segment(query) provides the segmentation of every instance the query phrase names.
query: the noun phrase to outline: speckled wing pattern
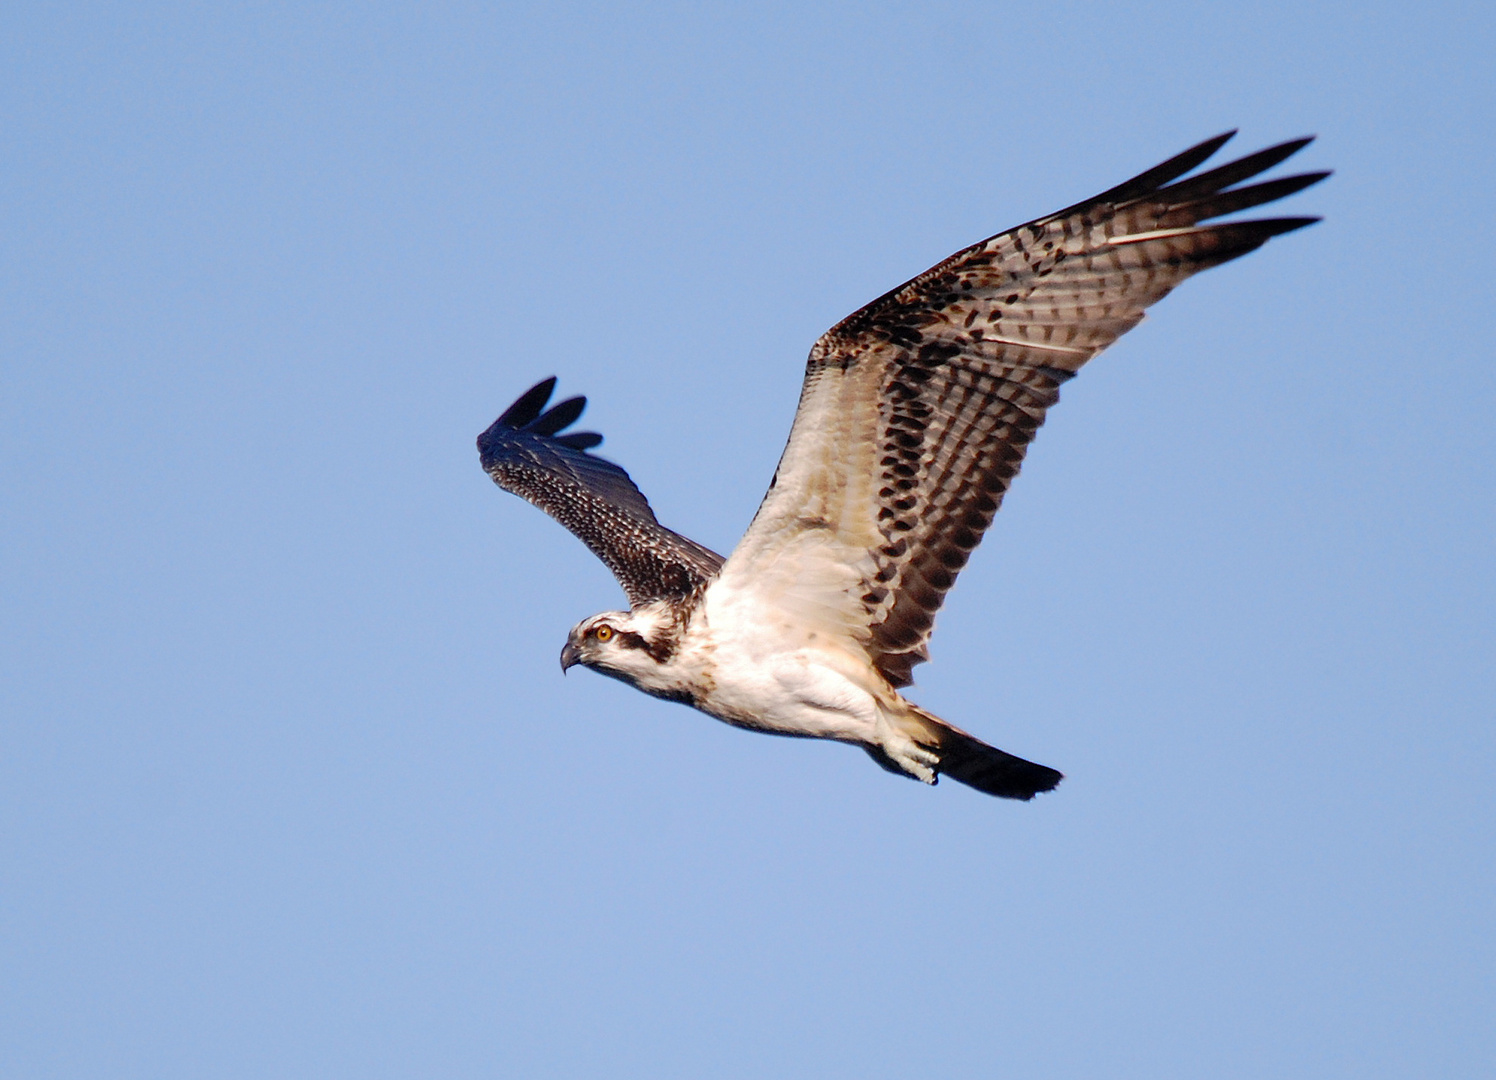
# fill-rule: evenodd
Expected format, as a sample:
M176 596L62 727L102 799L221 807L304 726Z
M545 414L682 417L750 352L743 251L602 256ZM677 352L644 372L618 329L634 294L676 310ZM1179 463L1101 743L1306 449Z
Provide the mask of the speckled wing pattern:
M721 568L723 557L659 524L645 497L621 467L587 452L603 440L595 432L560 433L579 418L586 404L585 397L572 397L546 409L557 380L552 376L528 390L477 439L482 466L496 484L538 506L575 535L614 572L633 607L659 599L683 600L699 590Z
M1270 238L1319 220L1296 217L1199 224L1292 194L1329 174L1312 173L1235 187L1300 150L1310 139L1287 142L1184 180L1235 133L1213 138L1105 193L972 246L869 304L828 331L812 348L796 419L771 490L719 580L724 586L763 590L762 603L851 636L893 686L909 685L912 666L926 659L935 613L984 533L1060 388L1080 367L1140 321L1146 309L1191 275L1252 251Z

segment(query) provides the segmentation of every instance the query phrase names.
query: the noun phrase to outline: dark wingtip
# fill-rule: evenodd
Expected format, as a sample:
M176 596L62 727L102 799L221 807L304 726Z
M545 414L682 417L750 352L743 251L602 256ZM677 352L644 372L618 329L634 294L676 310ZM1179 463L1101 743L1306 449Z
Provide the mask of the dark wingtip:
M1237 129L1231 129L1200 143L1119 185L1106 195L1106 201L1119 201L1124 198L1151 192L1187 173L1206 161L1237 134Z
M1285 160L1316 140L1317 135L1311 134L1282 142L1259 152L1260 155L1272 155L1277 156L1278 160Z
M1295 154L1311 141L1313 137L1305 137L1272 146L1161 188L1159 194L1180 202L1233 191L1239 192L1246 189L1233 189L1231 186L1264 172Z
M545 436L552 436L576 421L585 410L587 399L583 396L575 396L559 403L526 426L529 431Z
M1260 228L1267 237L1282 235L1315 224L1323 220L1320 216L1309 216L1255 221L1250 223Z
M569 449L584 452L602 443L604 437L594 432L558 433L575 422L585 410L587 399L583 396L574 396L546 409L558 379L552 376L538 383L523 394L487 429L477 437L477 445L486 468L490 452L510 438L515 431L541 436Z
M557 376L551 376L536 384L519 397L496 421L497 425L514 428L523 427L537 418L553 393L557 380Z
M1285 192L1289 194L1301 190L1320 182L1333 175L1333 170L1320 170L1284 178L1282 182L1285 188L1291 186L1293 190Z
M1202 142L1184 153L1188 154L1201 153L1200 161L1207 159L1239 133L1239 128L1231 128Z
M1169 171L1179 175L1196 167L1211 157L1238 134L1238 129L1232 128L1205 140L1176 155L1142 175L1147 177L1148 173Z
M557 379L553 376L534 385L516 400L486 429L478 436L476 442L481 458L486 464L489 453L495 442L502 438L502 432L518 430L536 419L553 392Z
M1238 133L1236 129L1231 129L1204 141L1096 196L1054 213L1050 218L1062 217L1097 203L1122 203L1151 194L1197 167L1212 156Z
M555 441L560 444L572 449L584 451L591 449L601 444L604 440L603 435L593 432L575 432L556 436Z

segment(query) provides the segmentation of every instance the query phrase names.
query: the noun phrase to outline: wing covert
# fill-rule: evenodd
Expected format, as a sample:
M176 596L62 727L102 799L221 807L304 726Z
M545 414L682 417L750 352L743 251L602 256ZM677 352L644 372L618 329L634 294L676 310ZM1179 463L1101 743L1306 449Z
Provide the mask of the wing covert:
M557 379L552 376L523 393L477 440L482 466L496 484L538 506L575 535L614 572L633 607L663 598L684 599L698 590L718 573L723 557L659 524L645 497L621 467L587 452L603 440L595 432L560 433L580 417L587 399L575 396L546 409Z
M843 320L819 339L810 353L799 409L775 478L754 522L723 570L718 587L756 604L788 611L852 638L895 687L909 684L912 666L926 659L935 613L990 523L1032 440L1066 380L1141 319L1145 310L1189 276L1252 251L1268 239L1319 220L1299 217L1198 224L1289 195L1329 175L1322 171L1233 188L1291 155L1311 140L1287 142L1183 180L1232 136L1217 136L1096 197L966 248Z

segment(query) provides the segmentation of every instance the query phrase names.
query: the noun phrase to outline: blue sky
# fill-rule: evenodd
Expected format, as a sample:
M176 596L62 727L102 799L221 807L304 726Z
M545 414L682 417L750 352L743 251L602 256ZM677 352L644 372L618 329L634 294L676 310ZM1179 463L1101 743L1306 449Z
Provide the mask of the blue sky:
M933 4L878 5L11 5L0 38L0 358L0 1072L16 1078L386 1077L1382 1077L1478 1075L1495 1057L1493 516L1492 15L1480 4ZM952 595L912 698L996 744L1067 772L1059 791L1024 805L896 780L849 748L752 736L555 661L569 626L621 597L582 545L480 473L472 440L520 390L555 373L670 525L725 552L752 515L785 439L809 344L846 313L967 243L1087 196L1231 126L1240 152L1317 131L1293 165L1337 174L1283 206L1327 220L1189 283L1067 388L986 542Z

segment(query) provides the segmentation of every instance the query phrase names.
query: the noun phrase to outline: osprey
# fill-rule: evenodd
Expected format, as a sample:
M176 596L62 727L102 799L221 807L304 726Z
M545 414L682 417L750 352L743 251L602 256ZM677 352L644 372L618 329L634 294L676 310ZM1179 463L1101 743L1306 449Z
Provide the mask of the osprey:
M585 543L618 577L631 609L592 615L572 628L560 657L563 670L581 664L660 698L687 704L732 725L780 735L831 739L862 747L882 768L933 785L942 773L990 795L1027 800L1058 785L1062 773L1001 751L909 702L898 692L927 654L935 613L991 521L1061 386L1183 280L1319 219L1307 216L1199 224L1290 195L1328 176L1321 171L1235 187L1298 152L1310 139L1293 140L1182 180L1233 136L1232 131L1209 140L1100 195L966 248L844 319L814 343L787 446L750 529L727 559L659 524L647 501L622 468L590 453L601 435L563 432L582 414L586 399L575 396L546 410L556 381L549 377L524 394L477 439L482 466L498 485L543 509Z

